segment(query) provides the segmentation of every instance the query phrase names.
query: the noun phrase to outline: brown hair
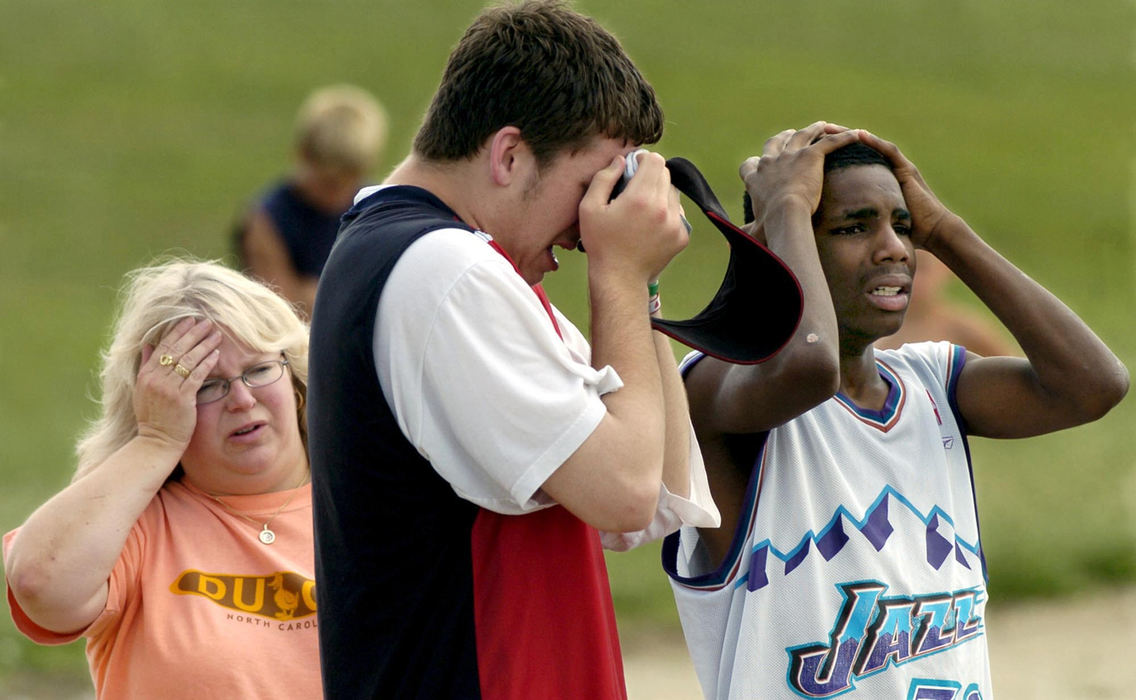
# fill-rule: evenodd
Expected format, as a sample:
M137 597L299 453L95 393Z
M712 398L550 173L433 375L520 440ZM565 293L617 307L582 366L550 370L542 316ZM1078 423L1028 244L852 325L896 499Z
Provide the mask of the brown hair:
M656 143L662 136L663 115L653 90L612 35L593 20L574 11L558 0L538 0L484 10L474 21L451 54L439 88L414 141L414 151L427 160L442 161L474 158L488 137L505 126L515 126L542 166L562 151L579 149L595 136L621 139L634 144Z

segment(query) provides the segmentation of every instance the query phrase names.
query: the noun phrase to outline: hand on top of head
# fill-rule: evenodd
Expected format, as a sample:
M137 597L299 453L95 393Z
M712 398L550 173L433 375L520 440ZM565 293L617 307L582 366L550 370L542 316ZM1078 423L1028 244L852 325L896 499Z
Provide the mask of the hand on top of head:
M933 250L935 239L949 221L958 217L945 207L929 187L916 167L900 150L896 145L866 131L861 131L861 141L866 145L878 151L891 162L894 174L900 186L908 210L912 218L911 241L916 248Z
M218 361L218 349L223 335L209 320L184 318L172 327L155 346L144 345L141 352L141 363L137 377L133 400L139 435L184 448L190 441L196 425L196 393Z
M766 140L761 157L751 157L742 163L739 172L751 200L756 224L753 228L760 229L765 215L775 208L796 201L813 213L819 202L823 180L824 155L859 139L861 132L821 121L799 130L785 130Z
M605 168L596 173L580 206L580 224L581 238L588 252L589 268L596 266L624 270L645 282L658 276L665 267L689 243L689 232L683 222L683 211L677 190L671 185L670 174L662 155L644 150L637 153L638 168L619 195L613 199L612 192L623 175L626 164L624 157L616 158Z

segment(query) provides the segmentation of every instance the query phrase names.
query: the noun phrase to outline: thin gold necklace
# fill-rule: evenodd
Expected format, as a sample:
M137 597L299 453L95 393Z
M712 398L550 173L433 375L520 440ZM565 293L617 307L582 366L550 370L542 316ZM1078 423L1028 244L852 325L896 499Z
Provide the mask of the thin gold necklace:
M305 472L289 497L265 522L261 523L247 514L236 510L231 507L218 496L206 492L210 497L232 514L241 517L255 525L261 525L262 529L258 532L257 537L262 544L271 545L276 541L276 533L268 527L273 521L293 500L297 492L295 491L307 481L309 475Z

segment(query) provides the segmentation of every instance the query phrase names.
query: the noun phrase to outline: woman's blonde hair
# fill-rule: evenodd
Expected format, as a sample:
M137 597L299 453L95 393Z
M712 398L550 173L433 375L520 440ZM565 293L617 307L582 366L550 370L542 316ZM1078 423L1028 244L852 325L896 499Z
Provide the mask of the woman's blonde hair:
M298 393L298 417L301 439L306 450L307 430L303 407L306 401L308 360L308 328L289 303L266 286L214 261L202 261L186 258L169 258L128 273L120 294L120 305L108 347L102 352L100 413L77 443L78 465L74 479L78 479L137 435L138 427L133 405L134 391L144 345L154 346L181 318L209 319L232 340L256 352L282 352L288 361L294 387Z

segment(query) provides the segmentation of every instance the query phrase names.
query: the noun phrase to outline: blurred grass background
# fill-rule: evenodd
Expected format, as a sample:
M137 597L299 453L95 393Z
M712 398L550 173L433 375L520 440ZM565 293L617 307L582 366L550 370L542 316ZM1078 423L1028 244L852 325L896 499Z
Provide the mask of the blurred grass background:
M377 179L404 155L454 42L483 3L464 0L301 2L297 0L175 3L150 0L0 0L0 470L0 529L11 529L69 480L74 436L93 413L94 372L123 272L175 249L206 257L230 256L229 225L245 200L289 167L292 116L307 92L326 83L353 82L376 93L392 114L392 140ZM733 215L740 219L738 164L777 131L823 119L873 131L899 144L918 165L938 194L1002 252L1068 303L1133 367L1136 356L1133 231L1134 145L1133 3L1116 0L999 0L764 1L592 0L576 4L614 31L658 92L669 122L659 151L696 162ZM973 442L993 603L1021 596L1057 595L1136 580L1136 457L1132 455L1133 400L1128 400L1102 421L1074 430L1022 442ZM621 627L627 635L678 624L655 546L608 558ZM695 239L664 277L667 316L693 315L717 288L726 254L719 237L695 216ZM85 678L81 644L47 650L23 640L4 613L0 622L0 677L31 669ZM545 283L554 302L586 329L582 260L564 252L562 270ZM966 291L954 289L959 301L975 303Z

